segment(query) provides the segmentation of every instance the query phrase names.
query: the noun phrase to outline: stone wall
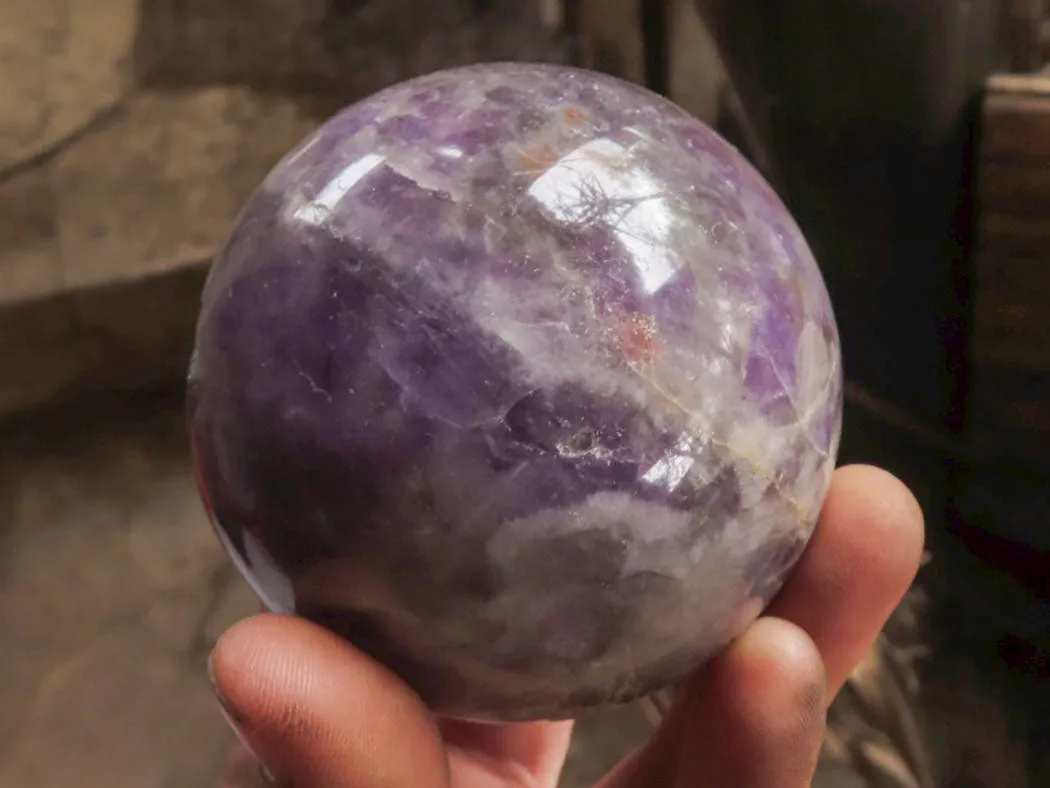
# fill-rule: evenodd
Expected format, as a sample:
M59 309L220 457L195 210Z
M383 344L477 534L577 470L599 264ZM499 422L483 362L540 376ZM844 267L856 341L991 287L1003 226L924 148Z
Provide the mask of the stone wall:
M202 272L250 191L293 143L341 106L393 82L440 67L493 59L565 60L567 48L559 35L541 25L534 2L518 0L97 0L88 3L75 0L0 0L0 371L0 416L99 388L132 388L180 374L188 349Z

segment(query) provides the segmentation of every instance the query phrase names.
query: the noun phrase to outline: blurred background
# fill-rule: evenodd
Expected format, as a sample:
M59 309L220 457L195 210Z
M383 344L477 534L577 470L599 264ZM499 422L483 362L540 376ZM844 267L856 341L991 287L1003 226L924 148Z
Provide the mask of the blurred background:
M1038 788L1050 785L1050 202L1050 76L1042 72L1050 37L1041 0L354 0L0 0L0 788L211 788L233 741L213 702L203 665L222 629L257 608L206 524L191 474L182 421L181 391L205 269L248 194L289 147L341 106L401 79L445 66L502 59L579 63L648 85L721 130L766 172L801 222L822 264L841 322L849 385L842 461L872 461L897 473L918 493L928 517L930 557L915 588L834 708L818 784L827 788ZM581 722L563 785L582 788L651 730L653 709L641 703Z

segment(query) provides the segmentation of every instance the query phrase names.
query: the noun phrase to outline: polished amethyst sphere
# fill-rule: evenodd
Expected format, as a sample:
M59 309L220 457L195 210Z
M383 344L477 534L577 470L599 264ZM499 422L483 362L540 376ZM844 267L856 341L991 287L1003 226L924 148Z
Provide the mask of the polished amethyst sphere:
M777 591L809 538L829 484L839 440L842 390L839 341L828 295L808 246L777 196L740 154L695 118L646 90L596 73L553 66L496 64L439 72L392 87L334 116L279 163L246 205L207 282L190 377L190 425L203 494L227 548L270 609L305 616L339 633L403 676L437 713L476 719L556 718L635 698L678 679L741 632Z

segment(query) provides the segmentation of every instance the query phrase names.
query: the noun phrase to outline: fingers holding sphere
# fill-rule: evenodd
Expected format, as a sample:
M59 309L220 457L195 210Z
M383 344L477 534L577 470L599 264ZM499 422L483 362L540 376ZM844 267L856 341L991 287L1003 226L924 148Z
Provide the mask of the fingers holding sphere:
M922 557L924 541L923 515L915 498L903 483L882 469L860 465L843 467L836 472L812 539L786 585L770 606L768 614L793 622L808 633L824 658L829 698L834 696L866 653L915 578Z
M401 788L408 785L424 788L448 788L448 765L437 728L421 701L393 674L338 637L307 621L286 616L262 615L238 623L221 637L213 653L209 667L223 708L244 743L275 777L293 782L296 788Z
M670 713L652 739L608 776L600 788L642 788L647 786L733 788L803 788L810 783L823 737L826 707L823 663L816 647L805 632L789 622L767 617L758 621L682 688Z

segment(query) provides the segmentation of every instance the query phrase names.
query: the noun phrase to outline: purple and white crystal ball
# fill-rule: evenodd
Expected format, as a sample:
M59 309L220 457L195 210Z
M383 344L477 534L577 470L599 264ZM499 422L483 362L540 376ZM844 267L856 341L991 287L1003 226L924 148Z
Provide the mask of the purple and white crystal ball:
M344 636L401 675L439 713L474 719L560 718L635 698L680 678L744 630L773 596L807 543L829 485L840 435L842 386L839 339L826 288L805 239L775 193L737 151L684 110L637 86L588 71L543 65L493 64L438 72L389 88L337 114L282 160L250 199L209 275L190 375L190 426L203 495L229 553L270 609L305 616Z

